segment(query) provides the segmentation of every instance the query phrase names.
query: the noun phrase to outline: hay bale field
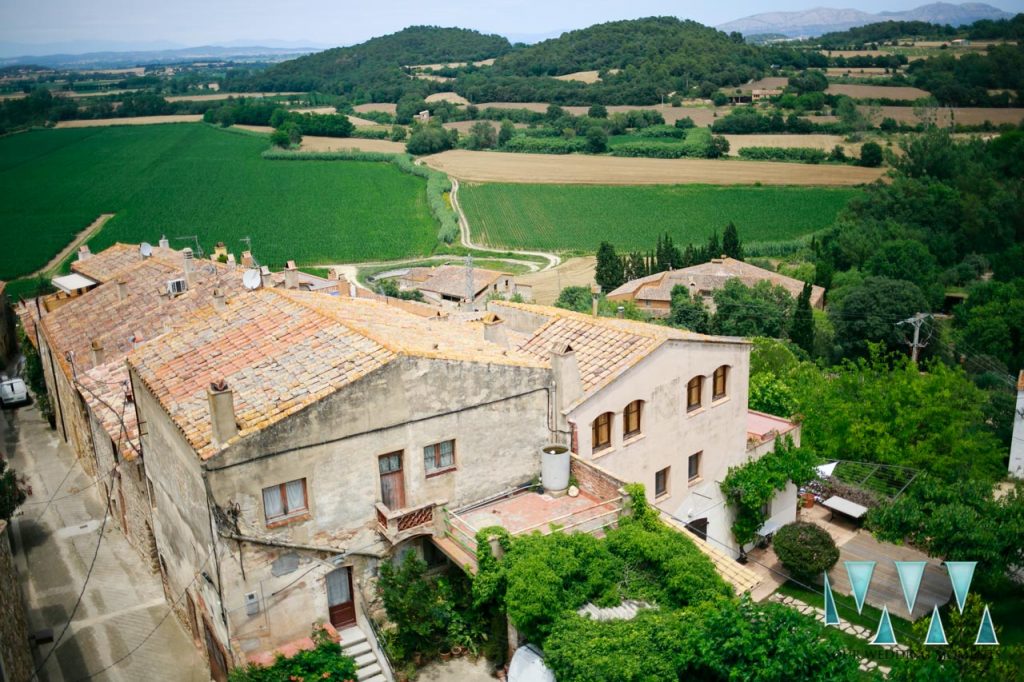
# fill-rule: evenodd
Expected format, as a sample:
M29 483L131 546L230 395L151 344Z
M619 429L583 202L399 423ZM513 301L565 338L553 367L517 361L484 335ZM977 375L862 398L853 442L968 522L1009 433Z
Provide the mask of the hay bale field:
M381 112L395 115L397 110L397 105L393 103L367 103L354 106L353 108L356 113L377 112Z
M576 155L562 156L453 150L424 158L427 164L460 179L477 182L622 185L652 185L698 183L718 185L752 184L759 182L766 185L849 186L872 182L883 175L885 170L835 165L820 166L791 163L728 160L624 158L620 157Z
M445 101L460 105L468 105L470 101L454 92L441 92L432 94L426 97L425 101L429 103L432 102Z

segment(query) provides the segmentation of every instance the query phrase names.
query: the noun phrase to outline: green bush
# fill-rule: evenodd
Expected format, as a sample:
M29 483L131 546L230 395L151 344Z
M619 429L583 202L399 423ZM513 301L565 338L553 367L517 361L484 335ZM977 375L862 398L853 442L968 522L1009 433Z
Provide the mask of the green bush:
M773 543L775 552L782 564L796 580L807 582L816 581L823 572L831 569L838 561L840 554L835 542L826 530L812 523L802 522L794 522L782 527L774 536Z
M739 150L739 155L743 158L753 160L793 161L803 163L818 164L824 162L828 156L825 151L815 148L792 148L770 147L747 147Z
M567 139L560 137L530 137L518 135L508 141L504 147L505 151L524 153L567 154L585 151L586 142L584 138Z
M315 645L314 649L302 651L287 659L280 653L272 666L261 666L252 664L232 670L229 677L231 682L280 682L284 680L355 680L357 673L354 659L343 655L341 645L333 641L323 627L314 627L311 637Z

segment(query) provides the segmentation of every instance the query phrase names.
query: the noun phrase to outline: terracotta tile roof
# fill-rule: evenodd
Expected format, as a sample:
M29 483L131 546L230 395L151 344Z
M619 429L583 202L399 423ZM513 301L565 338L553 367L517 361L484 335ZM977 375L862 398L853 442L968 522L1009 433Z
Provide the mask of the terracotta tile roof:
M36 334L36 329L39 319L39 311L37 307L35 299L31 299L15 306L15 311L21 323L27 338L32 345L38 349Z
M140 447L139 432L136 411L133 404L127 399L130 394L129 375L124 360L120 358L78 375L81 394L102 427L113 443L120 443L119 453L122 458L129 461L136 459Z
M784 418L753 410L748 410L747 419L747 427L748 445L752 443L757 445L789 432L797 427L796 423Z
M192 325L135 350L127 359L200 456L207 460L219 451L212 443L207 388L214 378L224 378L233 392L239 438L258 432L376 370L403 354L445 359L542 367L535 359L483 341L482 327L425 319L373 301L290 290L270 289L253 292L231 303L223 313L209 307L194 313Z
M241 270L231 271L225 266L201 268L194 273L188 291L174 297L166 296L166 281L180 277L183 271L179 265L155 256L145 260L137 260L129 266L116 270L117 279L124 282L122 295L116 282L110 281L70 301L43 317L41 328L58 362L67 376L71 376L71 365L66 356L67 351L73 352L75 369L80 375L94 366L91 349L94 340L102 345L106 362L125 357L135 346L188 322L190 313L211 303L213 290L220 287L228 297L242 294ZM102 258L104 252L82 262Z
M552 349L567 344L575 351L585 395L597 391L669 340L746 344L742 339L708 336L666 326L615 318L596 317L558 308L510 302L494 302L490 305L500 316L502 307L521 309L549 319L524 340L519 342L518 349L548 363ZM513 334L510 338L523 338Z
M609 298L625 296L634 300L661 301L671 301L671 291L677 284L688 288L692 282L698 291L711 292L720 289L731 279L738 279L749 287L761 281L768 281L775 285L783 286L794 298L800 294L804 285L802 281L734 259L726 257L687 268L664 272L633 280L622 285L608 294ZM821 286L812 286L811 305L818 308L825 292Z
M419 289L455 298L466 298L466 268L462 266L449 266L439 266L432 269L433 274L425 281L417 285ZM474 297L505 274L497 271L480 268L473 268L472 275L473 281Z
M138 244L117 243L103 251L92 255L85 259L72 261L71 270L102 283L112 280L121 272L142 261ZM177 263L181 257L180 252L170 249L162 249L158 247L153 247L153 257Z

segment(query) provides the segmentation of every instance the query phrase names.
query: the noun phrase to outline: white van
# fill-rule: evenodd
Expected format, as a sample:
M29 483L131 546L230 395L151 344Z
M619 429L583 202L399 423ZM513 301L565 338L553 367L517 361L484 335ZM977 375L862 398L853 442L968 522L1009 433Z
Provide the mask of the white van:
M0 405L6 407L24 404L29 402L27 389L24 381L19 378L10 379L5 375L0 377Z

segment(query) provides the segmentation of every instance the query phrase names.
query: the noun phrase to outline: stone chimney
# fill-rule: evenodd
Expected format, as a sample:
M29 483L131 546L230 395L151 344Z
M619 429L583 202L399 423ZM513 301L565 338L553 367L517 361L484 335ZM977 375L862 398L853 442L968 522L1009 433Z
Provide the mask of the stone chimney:
M349 282L348 285L348 290L350 298L358 298L359 296L357 284Z
M123 278L116 279L115 285L119 301L122 302L126 300L128 296L128 290L129 286L127 281Z
M337 281L341 280L339 272L337 268L330 268L328 272L328 279L332 281Z
M214 248L214 252L211 256L211 260L218 261L222 256L226 258L228 254L226 245L222 242L217 242Z
M213 380L208 389L208 396L212 430L211 437L213 444L217 447L221 447L238 433L238 428L235 419L233 400L233 392L229 387L225 379L220 378Z
M484 329L484 336L485 340L505 348L509 348L509 342L505 326L504 321L496 315L490 313L483 319Z
M623 305L619 305L617 308L616 313L616 317L619 319L623 319L624 315L625 309Z
M192 277L194 270L194 255L192 249L187 247L182 250L184 278L188 284L192 284Z
M254 265L254 261L252 255L250 251L247 250L242 252L241 261L243 267L248 268L252 268Z
M213 290L212 296L213 306L218 312L222 312L226 310L226 297L224 291L218 288Z
M567 343L561 343L555 345L551 352L551 364L555 388L555 406L557 427L559 431L568 431L568 425L565 412L567 408L583 396L583 387L577 358L574 349Z
M158 246L162 249L170 249L169 241L164 234L162 235L160 241L159 239Z
M90 249L88 245L83 245L78 248L77 259L79 261L83 261L87 259L92 256Z
M591 286L592 304L592 316L596 317L598 316L599 302L601 291L601 287L595 283Z
M98 339L93 339L91 342L91 353L93 366L99 366L105 363L105 353L102 342Z
M273 288L272 276L268 266L261 266L260 270L261 278L261 287L266 289Z
M230 253L227 256L227 264L230 269L235 269L237 265L235 255Z
M292 260L288 260L284 271L285 277L285 289L299 289L299 272L294 261Z
M1013 421L1013 427L1010 451L1009 466L1010 475L1019 479L1024 478L1024 370L1020 370L1017 385L1017 396Z

